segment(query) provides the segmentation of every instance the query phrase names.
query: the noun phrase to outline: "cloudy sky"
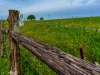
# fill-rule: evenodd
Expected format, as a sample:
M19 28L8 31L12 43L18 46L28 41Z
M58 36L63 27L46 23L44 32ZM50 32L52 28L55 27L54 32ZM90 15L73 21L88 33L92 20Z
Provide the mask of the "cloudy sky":
M92 16L100 16L100 0L0 0L0 18L6 19L8 16L8 10L10 9L14 9L19 10L21 14L24 14L24 18L25 18L30 14L32 14L36 16L38 20L40 17L44 17L46 19L64 18L68 18L74 16L72 17L77 17Z

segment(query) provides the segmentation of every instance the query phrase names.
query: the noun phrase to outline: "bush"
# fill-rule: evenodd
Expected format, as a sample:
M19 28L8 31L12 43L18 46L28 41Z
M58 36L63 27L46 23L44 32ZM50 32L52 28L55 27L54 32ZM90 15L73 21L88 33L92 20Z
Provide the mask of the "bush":
M35 20L36 19L35 15L30 15L26 18L29 20Z
M40 20L44 20L43 16L42 18L41 16Z

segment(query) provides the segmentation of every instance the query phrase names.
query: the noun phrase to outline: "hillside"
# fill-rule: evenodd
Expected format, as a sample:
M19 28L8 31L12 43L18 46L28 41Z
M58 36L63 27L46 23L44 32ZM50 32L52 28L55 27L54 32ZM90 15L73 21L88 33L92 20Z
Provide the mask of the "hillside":
M99 50L100 46L99 39L100 39L99 35L100 36L99 30L100 26L100 17L89 17L85 18L77 18L67 19L55 20L33 21L27 21L25 22L25 26L23 28L22 33L23 33L35 39L40 41L51 45L61 49L62 50L70 54L74 55L78 57L80 57L79 52L79 48L81 47L83 48L85 53L86 59L87 60L93 63L96 62L94 61L100 62L99 60L100 60L99 58L100 54Z
M98 62L100 64L100 45L100 31L99 33L100 25L100 17L88 17L86 18L78 18L62 19L52 20L34 21L25 21L25 24L23 28L21 33L26 35L32 38L42 42L58 48L62 50L79 58L80 58L79 48L83 48L85 55L85 59L93 63ZM50 69L44 64L34 56L31 53L20 46L21 52L21 64L22 70L24 74L25 75L58 75ZM9 63L9 45L6 44L6 50L5 53L4 57L0 59L2 62L0 62L1 66L0 64L0 74L3 75L9 75ZM7 44L8 40L6 40L6 42ZM2 61L2 59L6 60L4 61ZM7 25L7 22L4 23ZM7 27L6 25L5 27ZM6 37L7 39L7 36Z

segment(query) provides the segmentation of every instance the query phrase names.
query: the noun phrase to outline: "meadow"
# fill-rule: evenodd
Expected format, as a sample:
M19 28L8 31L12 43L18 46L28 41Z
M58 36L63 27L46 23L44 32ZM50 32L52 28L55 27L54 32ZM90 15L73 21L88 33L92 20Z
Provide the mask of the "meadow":
M52 46L56 47L61 50L62 50L67 53L77 57L80 58L80 54L79 49L82 48L83 48L85 56L85 60L86 60L92 63L98 62L100 64L100 31L100 17L86 17L84 18L74 18L64 19L48 20L26 21L25 20L25 24L22 29L21 33L30 37L43 43L48 44ZM21 55L21 65L22 71L24 75L57 75L56 73L49 68L37 58L34 56L28 51L21 46L20 45ZM7 46L5 52L4 57L2 58L0 58L0 66L0 74L3 75L9 75L9 56L9 45L6 45ZM4 23L7 24L7 22ZM5 37L7 38L7 36ZM5 40L7 41L9 40ZM5 43L7 44L7 42ZM5 60L3 61L1 60Z

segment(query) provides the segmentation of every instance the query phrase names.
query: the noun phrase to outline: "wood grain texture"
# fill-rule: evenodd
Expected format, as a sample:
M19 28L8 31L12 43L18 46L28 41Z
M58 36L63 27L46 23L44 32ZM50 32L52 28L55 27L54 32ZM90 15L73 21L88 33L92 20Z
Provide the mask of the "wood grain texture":
M9 10L9 14L8 21L9 25L8 32L9 37L10 51L10 75L21 75L20 62L20 57L19 44L15 41L17 40L15 40L11 37L12 33L14 30L14 26L17 21L18 21L19 17L19 11L17 10Z
M5 47L4 46L4 35L1 29L2 28L4 28L4 20L0 20L0 56L3 56Z
M100 66L98 66L89 62L83 60L75 57L62 51L58 49L42 43L34 40L30 38L19 33L13 32L12 34L12 38L16 40L18 42L24 47L30 51L35 55L42 61L55 71L59 74L62 75L100 75Z

